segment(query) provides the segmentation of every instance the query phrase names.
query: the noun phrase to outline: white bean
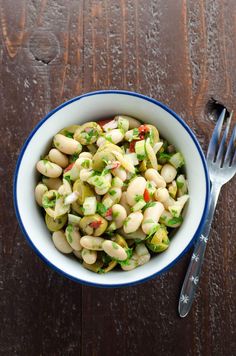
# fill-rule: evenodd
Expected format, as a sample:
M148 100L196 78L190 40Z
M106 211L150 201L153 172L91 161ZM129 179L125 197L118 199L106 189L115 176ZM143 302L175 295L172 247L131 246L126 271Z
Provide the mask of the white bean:
M125 133L125 140L130 141L132 141L133 137L133 130L132 129L130 130Z
M124 183L123 182L119 177L114 177L111 182L111 186L114 187L122 188Z
M111 173L109 173L104 176L104 177L107 182L108 183L106 187L101 189L102 188L96 187L95 188L95 192L99 195L105 195L109 190L111 186L112 177Z
M107 187L106 187L102 189L101 189L97 187L95 187L95 190L96 194L101 195L103 195L107 193L110 188L109 186Z
M113 221L115 222L116 228L117 229L121 227L122 227L123 224L125 219L126 219L127 215L125 208L121 205L120 204L116 204L112 206L112 211Z
M108 174L104 175L104 177L109 184L111 185L112 177L111 173L106 173Z
M36 167L39 172L43 175L50 178L58 178L62 173L62 168L56 164L46 160L41 160L37 162Z
M138 264L139 266L144 264L148 262L150 260L151 256L147 248L144 243L141 243L137 245L135 249L135 252L138 258Z
M124 135L121 131L120 129L114 129L112 130L111 130L105 134L105 138L107 138L111 139L112 143L116 144L122 141L124 137Z
M167 164L164 165L161 170L161 175L164 179L166 183L168 183L172 182L175 178L177 174L177 170L172 165L167 163Z
M57 164L58 165L63 168L67 167L69 163L68 157L57 149L53 148L49 151L48 157L49 156L50 161Z
M93 172L93 170L83 168L82 170L81 168L80 174L80 178L82 181L86 181L92 176Z
M51 178L43 177L42 179L43 183L47 186L49 190L58 190L59 188L62 184L62 180L59 178Z
M96 145L97 143L98 148L99 147L106 143L107 141L104 137L100 136L97 140Z
M146 179L154 182L158 188L163 187L165 188L166 187L166 183L164 179L155 169L151 168L150 168L146 170L145 174L144 174Z
M94 264L96 262L97 258L97 251L93 250L89 250L85 248L83 248L82 253L81 252L82 257L85 262L85 263L90 264Z
M81 158L92 159L93 157L93 155L89 152L82 152L79 154L79 158Z
M127 119L128 119L129 123L129 128L132 129L137 128L141 125L140 121L137 120L137 119L130 117L126 116L122 116Z
M79 231L79 230L76 226L70 225L68 225L65 231L65 234L67 241L69 244L73 249L74 250L79 251L83 248L82 247L80 243L80 239L81 237Z
M82 149L82 145L77 141L73 139L60 134L56 134L54 137L54 145L55 145L57 149L66 154L67 154L71 155L75 153L80 153Z
M136 254L134 253L130 260L129 259L129 264L126 264L121 266L122 270L126 271L130 271L136 268L137 266L138 268L138 258Z
M146 264L148 261L149 263L149 261L151 257L151 256L148 252L148 254L141 256L138 258L138 265L140 266Z
M169 193L167 189L165 188L159 188L155 191L154 195L154 198L158 201L162 203L166 201L169 197Z
M139 228L141 224L143 219L143 215L140 211L129 214L124 223L124 227L123 228L125 232L126 233L130 233L135 232Z
M144 233L149 234L154 226L158 223L160 217L164 210L164 208L163 204L159 202L154 202L155 205L148 208L144 211L144 216L142 224L142 229Z
M108 208L113 207L111 206L115 203L114 202L111 198L111 197L107 196L107 194L106 194L103 199L102 202L104 206L108 209Z
M131 212L130 206L128 205L126 195L127 197L127 192L125 191L126 192L122 192L121 199L120 198L120 203L125 209L127 213L128 216Z
M75 162L75 164L78 169L78 170L85 169L91 169L92 167L92 160L89 158L83 157L79 157Z
M119 188L113 187L109 189L108 193L104 195L103 199L102 201L104 205L105 203L105 201L109 201L111 204L111 205L107 207L110 207L115 204L119 202L122 194L121 188Z
M146 183L147 183L144 177L136 177L138 178L134 178L129 184L127 189L127 193L126 198L129 205L132 206L137 202L137 197L143 196L144 192L146 188Z
M52 239L55 246L60 252L67 254L71 253L73 250L71 246L68 243L66 239L66 237L63 231L61 230L59 231L57 231L52 234Z
M102 251L103 249L102 245L105 240L106 239L100 238L102 237L97 237L85 235L80 239L80 243L82 246L83 247L87 249L92 250Z
M114 176L118 177L124 182L127 178L127 174L124 168L123 167L119 167L117 168L111 170L113 171L111 171Z
M77 258L80 260L82 260L82 256L81 251L75 251L74 249L73 253L76 257Z
M175 200L170 196L169 195L168 199L163 202L163 204L165 208L166 209L170 208L168 207L174 204L175 202Z
M41 183L37 184L37 185L35 189L35 197L36 201L40 207L41 205L42 207L42 198L45 192L49 190L48 189L46 185L42 183Z
M132 117L124 115L116 115L118 116L114 116L116 117L113 119L118 121L119 118L121 118L125 119L129 121L129 128L131 129L139 127L141 124L138 120Z
M59 194L64 196L72 193L72 188L70 183L65 179L63 179L63 184L59 187L58 192Z
M123 261L127 259L127 254L124 248L123 248L118 244L115 242L109 240L105 240L102 245L103 249L110 257L115 258L121 261Z

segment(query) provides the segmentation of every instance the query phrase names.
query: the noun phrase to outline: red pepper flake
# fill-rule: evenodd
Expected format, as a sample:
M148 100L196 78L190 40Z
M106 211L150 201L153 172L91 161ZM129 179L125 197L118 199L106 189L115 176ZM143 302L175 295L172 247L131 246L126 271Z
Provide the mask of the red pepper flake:
M109 208L106 212L105 217L109 217L112 216L112 208Z
M112 121L113 119L114 118L109 118L107 119L99 120L97 123L102 127L106 124Z
M146 188L143 195L143 197L145 201L145 202L149 202L151 198L150 199L150 195L149 192Z
M145 133L149 132L149 127L145 125L141 125L138 129L140 134L145 134Z
M100 220L96 220L98 221L94 221L89 224L90 227L94 229L100 228L98 227L101 225L102 221Z
M71 170L74 165L74 163L71 163L71 164L67 166L64 170L64 174L65 173L70 170Z
M135 152L135 144L137 141L138 140L134 140L130 142L129 151L131 152Z

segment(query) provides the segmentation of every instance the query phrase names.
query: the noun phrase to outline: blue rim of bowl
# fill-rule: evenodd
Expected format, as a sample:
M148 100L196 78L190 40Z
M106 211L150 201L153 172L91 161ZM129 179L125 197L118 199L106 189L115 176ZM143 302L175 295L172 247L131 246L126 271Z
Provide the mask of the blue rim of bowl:
M36 254L54 270L73 281L78 282L85 285L104 288L114 288L130 286L145 282L168 270L179 261L184 254L188 251L196 239L200 234L203 228L208 213L210 193L210 183L206 161L201 147L192 131L184 121L173 111L170 108L154 99L135 92L122 90L101 90L87 93L81 95L71 99L62 104L51 111L35 126L26 140L21 150L18 158L14 175L13 186L13 197L15 213L20 227L27 241ZM94 283L74 277L57 267L46 258L41 253L33 243L25 229L19 211L16 191L17 189L17 185L18 173L24 153L28 145L35 133L43 124L47 120L56 112L68 105L83 98L96 95L100 95L103 94L116 94L127 95L137 97L152 103L162 108L174 117L181 124L191 137L196 147L201 158L205 174L206 188L206 194L204 208L200 223L196 231L191 240L184 250L170 263L165 267L159 271L147 277L128 283L110 284Z

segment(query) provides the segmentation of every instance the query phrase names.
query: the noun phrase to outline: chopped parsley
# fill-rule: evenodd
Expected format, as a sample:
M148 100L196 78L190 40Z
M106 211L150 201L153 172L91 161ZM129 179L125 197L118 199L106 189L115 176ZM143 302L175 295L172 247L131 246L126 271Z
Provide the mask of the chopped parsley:
M79 155L78 153L73 153L75 154L71 155L71 162L74 162L78 159Z
M128 223L131 219L130 217L127 217L124 222L124 226L126 227Z
M144 207L143 209L145 210L150 207L152 207L156 205L156 202L148 202Z
M138 128L134 128L133 131L133 138L137 137L138 139L139 137L139 132Z
M97 213L101 215L104 215L107 211L108 210L104 204L100 202L98 202L97 205Z
M70 183L71 183L70 175L65 175L63 178L66 180Z
M73 231L73 226L70 224L69 224L66 229L67 235L66 233L66 237L69 243L71 244L73 241L72 235L71 235Z
M112 212L112 216L115 220L119 215L119 212L118 211L113 213Z
M127 254L129 260L131 258L133 254L133 250L130 248L126 248L125 250Z
M154 130L151 128L149 132L150 144L153 145L154 143Z
M176 180L177 188L180 189L184 186L184 182L181 182L177 180L179 179Z
M183 217L181 216L177 217L174 217L169 220L168 220L167 224L168 222L168 225L173 225L178 224L183 222Z
M161 225L157 224L155 225L154 225L151 229L149 233L145 239L145 240L150 238L150 237L156 233L160 226Z
M106 136L106 138L105 136L106 140L112 143L113 143L113 141L111 137L112 136Z
M113 242L112 243L112 247L117 250L118 248L119 250L119 247L117 243Z
M50 199L46 196L44 196L42 202L43 206L45 209L49 208L53 208L55 206L56 202L56 194L53 194L53 195L52 199Z
M97 272L97 273L102 274L106 273L104 272L106 271L102 268L99 268Z
M73 138L74 134L71 132L67 130L65 130L65 136L69 138Z
M143 200L143 195L139 195L137 194L134 199L135 199L135 202L140 202L138 201Z
M120 266L129 266L130 264L130 259L127 258L127 259L123 261L119 261Z
M168 161L172 156L172 155L165 152L160 152L158 156L160 156L157 158L161 159L166 160Z
M90 164L90 161L86 159L86 160L83 161L81 165L83 168L89 168Z
M147 182L147 187L146 185L147 189L152 189L153 188L153 184L151 182Z

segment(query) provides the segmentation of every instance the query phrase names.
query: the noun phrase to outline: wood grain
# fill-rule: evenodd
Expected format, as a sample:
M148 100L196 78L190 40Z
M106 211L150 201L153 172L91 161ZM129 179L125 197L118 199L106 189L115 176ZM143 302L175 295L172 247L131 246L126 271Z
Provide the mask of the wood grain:
M37 122L51 109L67 99L88 91L108 88L134 90L153 97L167 104L183 117L196 134L205 150L214 126L207 109L207 104L211 98L225 104L229 110L236 109L236 73L235 69L236 47L236 2L232 0L179 0L175 1L149 0L145 1L133 0L40 0L0 0L0 65L1 135L0 178L1 183L0 200L1 207L0 218L1 227L0 236L0 310L1 314L0 355L79 355L86 356L129 355L136 356L173 355L216 356L236 354L236 289L235 198L236 180L232 181L223 188L216 213L196 300L188 318L181 320L177 314L177 303L182 281L188 264L190 253L185 256L169 271L153 280L134 287L117 289L99 289L79 285L60 276L40 261L29 247L19 229L14 213L12 199L12 179L17 157L24 141Z

